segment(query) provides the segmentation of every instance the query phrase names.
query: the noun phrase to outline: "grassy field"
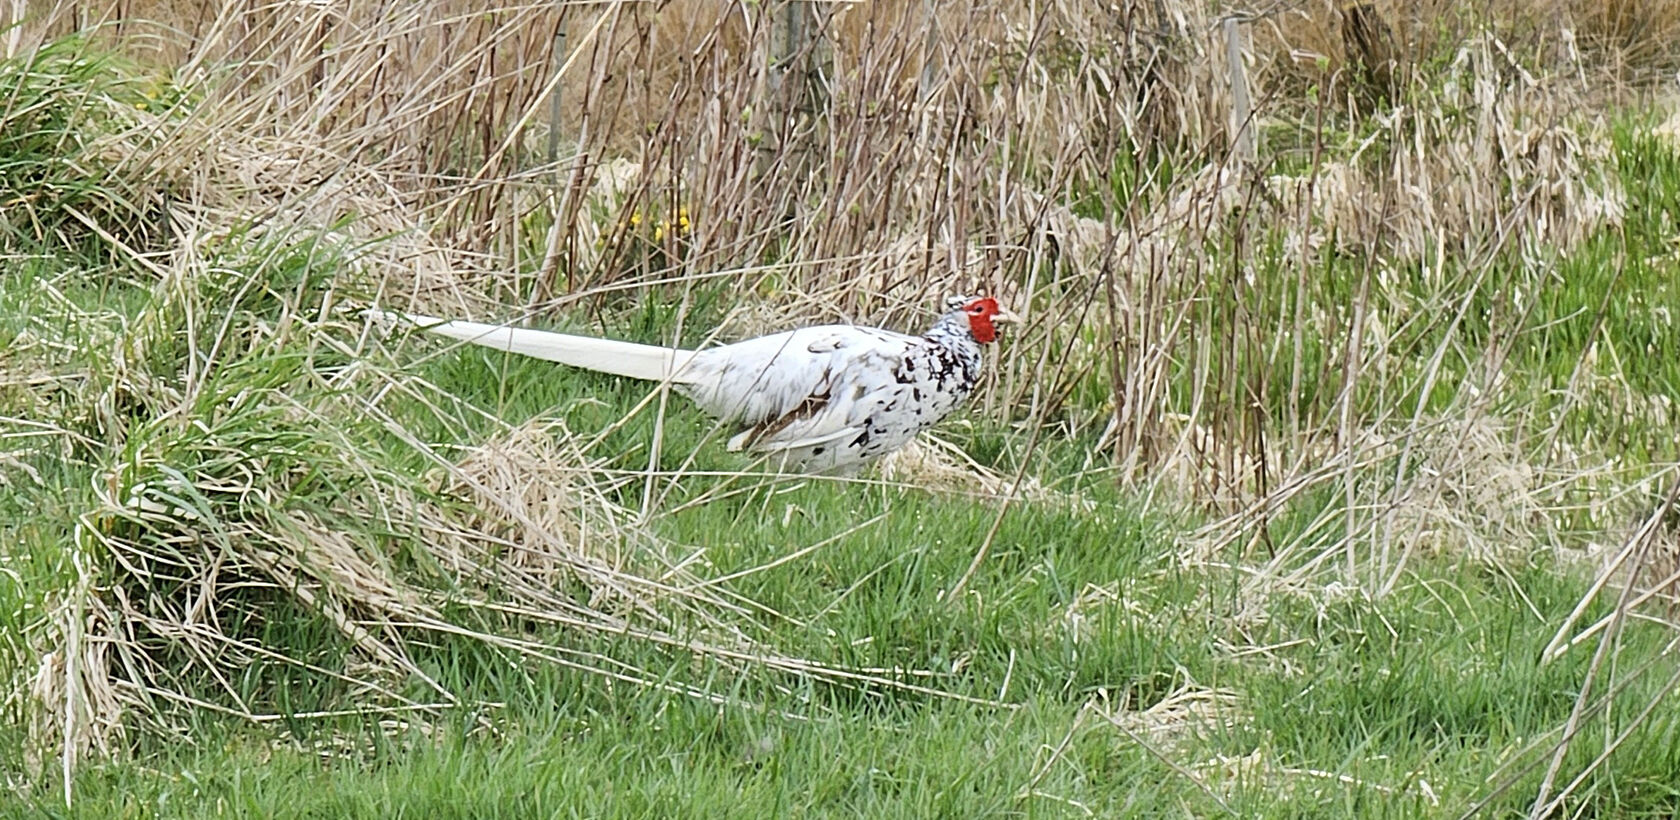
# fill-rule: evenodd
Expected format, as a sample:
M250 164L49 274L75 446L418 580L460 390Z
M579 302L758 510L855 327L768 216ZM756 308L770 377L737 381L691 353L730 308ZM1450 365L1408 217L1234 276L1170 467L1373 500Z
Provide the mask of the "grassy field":
M131 2L123 19L43 3L0 40L0 759L6 816L1672 817L1680 813L1680 548L1675 400L1680 394L1680 127L1669 111L1679 8L1509 3L1292 9L1241 23L1233 68L1219 12L1187 3L938 6L930 29L921 3L856 4L796 57L773 50L800 35L781 7L727 12L703 2L390 10L356 2L287 14L231 2L209 17ZM974 402L927 441L856 480L773 476L722 445L729 432L659 389L379 327L362 312L372 306L690 345L823 320L919 328L945 292L996 292L1029 319L1003 341ZM804 97L801 60L832 72Z

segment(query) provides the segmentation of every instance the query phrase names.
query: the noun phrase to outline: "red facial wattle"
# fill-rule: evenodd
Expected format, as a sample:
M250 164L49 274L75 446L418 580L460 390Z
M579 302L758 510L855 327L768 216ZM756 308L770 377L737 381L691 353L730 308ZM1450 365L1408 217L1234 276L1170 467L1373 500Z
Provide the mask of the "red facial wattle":
M993 319L1000 311L997 301L990 297L982 297L971 302L964 308L969 320L971 334L977 343L992 344L998 336Z

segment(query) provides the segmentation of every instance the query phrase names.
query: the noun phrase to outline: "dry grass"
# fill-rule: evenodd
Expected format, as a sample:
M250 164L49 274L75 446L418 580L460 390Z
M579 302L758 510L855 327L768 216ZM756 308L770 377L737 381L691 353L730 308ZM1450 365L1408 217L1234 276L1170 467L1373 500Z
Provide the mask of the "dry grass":
M1256 341L1189 335L1222 272L1206 268L1207 242L1260 243L1282 225L1283 261L1310 271L1330 252L1376 254L1395 264L1571 242L1620 218L1622 195L1597 169L1606 160L1602 130L1574 115L1584 98L1603 92L1602 54L1649 47L1626 42L1636 10L1538 4L1511 11L1434 4L1373 7L1411 97L1341 144L1323 137L1297 170L1254 179L1226 160L1231 82L1213 12L1194 4L938 6L937 25L924 26L925 4L905 2L818 7L825 37L789 71L825 71L826 118L788 100L802 85L769 66L787 24L777 8L681 3L512 6L489 14L436 3L383 17L376 4L123 6L121 13L57 7L31 33L109 18L109 32L176 71L176 82L204 90L207 104L144 162L190 175L192 223L207 235L236 217L285 213L285 222L324 224L351 213L359 236L401 235L382 249L391 295L430 310L478 315L601 303L627 291L676 302L690 287L717 286L755 295L742 310L772 310L776 322L844 319L910 327L945 292L994 291L1043 318L1019 338L1018 350L1045 352L1008 360L987 405L1014 404L1027 418L1057 414L1081 380L1109 376L1113 416L1075 421L1110 430L1114 458L1136 479L1179 464L1203 478L1182 486L1205 495L1243 495L1283 480L1263 462L1310 451L1327 432L1346 438L1337 415L1291 420L1283 438L1267 441L1263 423L1221 410L1254 386L1227 355ZM1328 3L1269 7L1247 27L1245 61L1261 137L1308 137L1359 92L1336 96L1353 66L1344 11ZM1185 426L1157 413L1178 362L1204 362ZM1120 203L1101 183L1126 164L1144 195ZM1329 339L1350 333L1353 315L1298 315ZM1071 198L1105 202L1118 220L1085 220L1060 204ZM1164 156L1181 166L1169 182L1152 174ZM773 323L741 317L730 326L746 334ZM1541 75L1529 57L1563 48ZM1380 339L1385 327L1365 315L1363 333ZM1292 374L1298 383L1326 379L1323 371ZM550 121L550 89L563 117ZM1318 87L1318 110L1300 96ZM1650 26L1663 10L1639 8Z
M1421 409L1436 373L1398 372L1384 355L1421 324L1446 323L1441 352L1464 344L1457 330L1493 257L1562 252L1626 216L1594 104L1673 64L1680 3L1375 4L1363 12L1322 1L1244 10L1239 80L1249 88L1265 167L1232 153L1233 67L1224 59L1222 13L1193 2L940 3L888 2L810 6L813 46L790 56L784 4L670 4L229 3L37 4L35 18L7 33L7 54L23 54L52 34L94 26L196 101L187 114L141 113L103 148L126 176L159 180L160 228L119 246L158 291L155 309L114 337L104 392L86 397L99 432L159 443L107 468L98 505L78 522L77 568L108 554L118 582L65 589L38 644L36 760L108 751L134 712L163 723L172 708L212 708L264 723L276 715L241 699L226 671L268 661L321 672L308 658L276 657L224 626L229 611L286 602L327 618L360 663L342 676L380 710L424 713L457 697L436 684L430 701L398 696L390 681L425 676L411 656L415 635L459 635L522 657L648 686L664 685L653 672L522 636L518 623L543 622L682 648L727 667L757 666L863 688L902 683L782 656L752 639L745 606L697 579L617 505L586 448L561 427L516 428L457 457L409 442L437 472L430 487L399 481L342 440L318 443L362 488L334 513L405 540L444 576L419 583L392 569L386 546L329 519L274 506L285 453L195 437L199 381L159 379L152 351L221 314L192 295L237 231L250 240L329 228L378 284L378 301L485 320L559 309L610 312L639 299L678 305L707 287L743 296L722 321L725 337L816 319L915 327L945 292L998 292L1031 318L977 402L985 413L1090 437L1120 479L1220 511L1183 559L1203 563L1232 543L1258 557L1275 509L1339 481L1346 500L1266 557L1247 582L1256 602L1290 588L1321 596L1332 582L1389 590L1416 552L1450 549L1489 557L1550 529L1572 487L1605 488L1616 469L1598 453L1554 461L1554 440L1487 417L1509 350L1498 341L1465 353L1473 379L1442 413ZM1043 497L1042 490L928 446L889 463L884 477L991 495ZM351 344L337 293L262 330L313 345ZM1308 298L1308 275L1350 255L1366 260L1364 281L1346 305ZM1440 279L1439 299L1419 306L1384 302L1382 285L1412 274ZM339 385L442 399L407 381L366 371ZM325 410L272 397L280 426L309 426ZM1169 722L1227 707L1220 693L1187 694ZM0 353L6 388L54 376L11 368ZM1258 411L1255 396L1279 396L1280 419ZM146 405L156 426L137 429L127 408ZM1306 332L1328 342L1314 359L1302 355ZM1374 411L1355 407L1360 392L1387 396ZM676 622L701 625L702 639L674 632ZM337 411L377 418L375 402Z

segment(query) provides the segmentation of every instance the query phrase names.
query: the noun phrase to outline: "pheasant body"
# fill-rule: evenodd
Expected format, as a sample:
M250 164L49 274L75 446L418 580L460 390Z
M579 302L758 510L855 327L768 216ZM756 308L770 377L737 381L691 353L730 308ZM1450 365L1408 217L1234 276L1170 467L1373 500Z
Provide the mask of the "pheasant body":
M947 312L921 337L852 325L827 325L802 328L697 351L418 316L404 317L429 331L498 349L632 378L666 381L706 412L741 428L728 442L729 449L763 452L771 463L791 472L850 473L901 447L951 413L971 394L983 370L981 344L996 340L995 322L1014 319L991 298L950 300Z

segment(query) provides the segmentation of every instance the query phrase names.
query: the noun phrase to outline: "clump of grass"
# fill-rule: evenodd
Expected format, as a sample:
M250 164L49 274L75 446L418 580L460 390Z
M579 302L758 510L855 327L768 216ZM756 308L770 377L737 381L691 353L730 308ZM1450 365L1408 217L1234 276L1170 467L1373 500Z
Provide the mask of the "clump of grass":
M0 154L7 158L0 166L0 239L9 253L66 249L93 253L96 260L120 251L131 256L155 251L168 235L166 203L179 180L132 160L150 152L157 143L157 118L169 116L169 93L111 52L92 48L80 36L55 40L27 54L0 60Z

